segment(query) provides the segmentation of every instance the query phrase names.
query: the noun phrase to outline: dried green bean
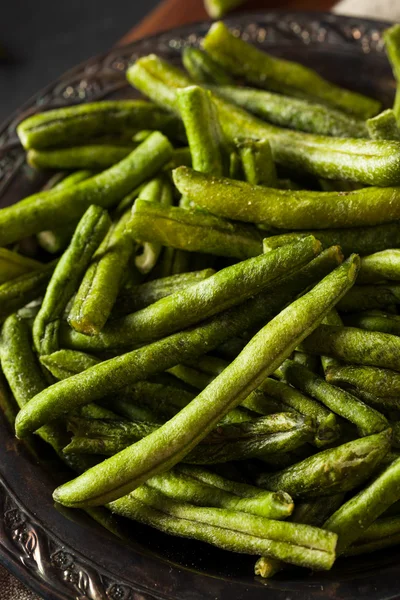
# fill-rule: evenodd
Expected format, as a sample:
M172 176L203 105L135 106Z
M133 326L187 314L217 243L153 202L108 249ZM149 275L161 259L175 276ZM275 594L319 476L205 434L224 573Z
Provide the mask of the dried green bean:
M44 150L32 149L27 152L27 162L33 167L39 169L102 169L110 167L124 158L135 148L134 144L123 146L106 144L104 145L90 145Z
M254 141L256 140L247 140L237 143L245 177L247 182L253 185L261 185L269 187L279 187L276 170L272 155L271 148L268 140Z
M189 75L193 81L200 84L231 85L233 82L232 77L222 68L206 53L198 48L190 47L184 47L182 54L182 61Z
M0 248L0 285L7 281L14 279L20 276L38 269L43 268L43 264L36 260L24 256L14 251L4 248Z
M400 249L388 249L363 257L361 263L360 272L358 278L358 283L379 283L385 280L400 281Z
M400 335L400 317L392 314L381 311L365 311L358 313L351 313L343 317L345 325L373 331L378 331L396 335Z
M375 139L393 140L400 141L400 131L396 119L396 115L392 109L387 109L376 116L367 120L366 124L370 138Z
M367 285L356 285L340 302L337 307L340 311L347 312L357 312L362 310L387 309L392 306L400 303L400 284L393 284Z

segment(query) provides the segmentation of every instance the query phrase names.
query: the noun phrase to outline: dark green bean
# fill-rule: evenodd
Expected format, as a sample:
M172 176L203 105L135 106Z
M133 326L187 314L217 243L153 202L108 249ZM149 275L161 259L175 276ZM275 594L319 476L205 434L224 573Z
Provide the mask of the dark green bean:
M366 554L377 551L386 549L400 544L400 534L394 534L394 535L382 538L378 540L374 540L370 542L365 542L355 543L351 545L344 551L343 556L357 556L362 554Z
M222 68L206 53L198 48L190 47L184 47L182 54L182 61L186 70L193 81L200 84L231 85L233 82L232 77Z
M297 362L305 367L309 370L315 373L319 373L321 365L321 361L320 361L319 357L314 356L298 350L293 353L293 361Z
M390 448L391 438L391 431L387 430L380 433L352 441L332 449L325 450L303 461L277 473L260 475L257 482L260 486L270 490L284 490L295 498L310 498L330 495L351 490L357 487L368 479L375 472L381 461Z
M123 133L128 129L134 129L138 130L149 129L162 131L168 135L177 133L177 120L169 114L161 110L153 104L139 100L124 100L112 101L108 100L102 102L88 103L51 110L34 115L26 119L19 124L17 130L21 142L25 149L34 148L38 149L67 144L82 143L82 140L105 134L112 134Z
M11 206L0 210L0 244L5 245L43 230L57 227L72 223L80 218L91 204L96 204L105 208L111 207L134 188L157 172L171 156L172 148L168 140L160 132L155 132L124 159L112 167L76 185L64 189L39 193L29 197Z
M164 298L142 310L110 322L98 335L90 337L68 329L63 331L63 346L92 351L113 348L132 347L141 343L159 339L175 331L181 330L244 301L256 293L294 273L319 252L319 246L312 237L298 245L286 246L269 253L237 263L218 272L207 279Z
M400 499L399 474L400 476L400 459L398 459L378 476L372 483L361 491L347 502L325 522L323 527L338 534L338 544L337 551L338 555L342 554L349 546L361 537L366 529L371 526L373 522L395 502Z
M376 116L367 120L366 124L370 138L375 139L393 140L400 141L400 132L394 111L391 109L387 109Z
M363 138L368 137L368 131L364 121L351 117L338 110L331 109L323 105L300 99L246 87L224 86L225 84L210 87L214 94L245 109L268 122L284 127L301 131L337 137Z
M389 334L359 329L351 327L338 327L327 325L322 325L306 339L301 346L308 352L315 354L322 354L350 363L380 367L400 371L400 337Z
M343 316L344 324L350 326L373 331L378 331L395 335L400 335L400 317L392 314L381 311L366 311L358 313L352 313Z
M400 284L383 284L379 285L357 285L342 299L338 305L338 310L345 312L357 312L361 310L370 310L386 308L400 303Z
M75 330L88 335L93 335L99 333L105 325L110 315L124 278L127 266L134 249L133 240L126 230L126 226L130 218L130 211L127 211L112 227L94 254L73 301L68 317L68 321Z
M258 49L233 35L223 23L219 22L212 26L203 42L203 47L211 56L214 60L233 74L243 76L252 83L275 91L318 101L364 119L373 116L378 112L380 105L378 101L348 90L339 87L324 79L311 69L297 63L274 57Z
M44 150L30 149L27 154L27 162L33 167L39 169L102 169L110 167L124 158L135 148L134 144L123 146L105 144L107 145L90 145Z
M358 283L379 283L385 280L400 281L400 249L387 249L362 258L360 271L358 279Z
M331 227L340 228L348 226L357 227L372 225L398 220L400 216L399 188L382 188L372 187L346 192L334 192L279 190L257 186L244 182L202 174L185 167L181 167L173 171L174 182L179 191L200 206L218 216L240 221L263 224L284 229L302 229ZM242 202L244 196L247 202Z
M358 431L361 436L365 436L380 432L388 428L389 424L385 417L376 410L365 404L350 393L331 385L322 378L310 371L302 365L290 360L286 360L281 366L278 371L279 375L289 383L303 392L318 400L334 412L356 425Z
M359 258L354 256L326 277L309 292L294 302L260 330L252 339L242 352L218 377L187 406L158 430L87 472L82 476L58 488L54 493L54 498L62 504L74 505L98 505L120 496L127 490L132 490L150 477L171 468L185 456L209 433L227 412L238 405L272 372L287 358L297 345L317 326L345 292L354 283L359 267ZM143 352L152 352L152 362L156 361L153 344L140 351L142 357L141 368L134 372L131 358L137 356L134 352L112 360L113 371L110 377L110 360L88 370L83 374L57 383L31 401L19 414L16 421L17 435L23 435L35 429L47 420L50 410L53 419L73 408L72 404L83 405L96 399L98 392L107 393L107 386L117 387L116 383L129 365L129 381L124 377L126 384L134 381L135 376L144 371ZM82 375L86 383L77 400L75 390ZM158 347L164 347L169 341L167 337ZM168 360L174 356L169 352Z
M27 273L43 268L44 265L38 261L24 256L14 251L4 248L0 248L0 285L8 281L16 278Z
M27 304L41 296L45 290L48 283L57 264L57 260L49 263L42 268L15 278L0 285L0 320L10 315Z
M234 223L200 211L187 210L179 207L166 207L154 202L153 203L137 200L134 206L130 225L132 236L139 241L155 241L163 245L192 252L202 252L241 259L259 255L262 251L262 243L260 234L255 227Z
M52 354L40 356L40 362L51 372L53 376L60 380L64 379L81 372L99 363L99 359L83 352L76 351L72 350L63 349L53 352Z
M110 220L106 211L98 206L92 205L86 211L79 223L68 248L61 258L55 269L46 291L42 305L35 319L33 326L33 338L36 349L39 354L48 354L58 349L58 332L61 318L68 303L75 291L89 264L94 253L103 239L110 225Z

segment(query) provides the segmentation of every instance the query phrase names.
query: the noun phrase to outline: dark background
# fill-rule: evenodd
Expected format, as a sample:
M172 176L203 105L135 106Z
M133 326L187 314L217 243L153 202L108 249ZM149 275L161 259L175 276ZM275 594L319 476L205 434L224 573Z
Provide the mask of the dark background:
M65 71L93 55L106 51L158 4L158 0L0 0L0 45L6 56L0 56L0 123L37 91L55 79Z

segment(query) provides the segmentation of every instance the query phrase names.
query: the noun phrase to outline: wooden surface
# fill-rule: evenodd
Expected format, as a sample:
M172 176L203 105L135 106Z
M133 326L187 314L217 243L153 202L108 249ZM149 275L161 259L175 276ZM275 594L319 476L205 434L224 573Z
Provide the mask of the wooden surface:
M157 8L150 13L142 22L131 30L121 39L120 44L125 44L129 42L158 32L189 23L203 20L209 18L204 9L203 0L162 0ZM328 10L335 4L337 0L248 0L237 10L271 10L276 9L285 10Z

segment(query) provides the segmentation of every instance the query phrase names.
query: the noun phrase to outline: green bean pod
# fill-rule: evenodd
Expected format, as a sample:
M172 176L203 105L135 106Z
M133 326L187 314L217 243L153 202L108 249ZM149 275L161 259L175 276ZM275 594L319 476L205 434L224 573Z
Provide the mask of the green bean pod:
M272 155L271 148L268 140L254 141L256 140L247 140L238 143L238 147L244 173L247 182L253 185L261 185L273 188L279 187L276 170Z
M124 100L112 101L108 100L92 103L88 103L56 109L40 113L27 118L18 125L17 132L21 142L25 149L41 149L53 146L70 145L81 143L83 139L89 139L105 134L113 134L124 133L127 129L134 130L150 129L163 131L166 135L176 133L178 120L169 114L161 110L153 104L139 100Z
M95 357L85 353L66 349L62 349L56 351L49 355L44 355L40 356L40 361L52 374L55 378L62 380L81 372L101 362Z
M10 315L27 304L40 297L46 289L47 284L51 277L57 263L57 259L41 268L15 278L0 285L0 321Z
M333 357L345 362L363 365L379 367L400 371L400 337L389 334L359 329L351 327L338 327L327 325L322 325L306 339L301 346L308 352L315 354L322 354Z
M348 326L355 327L372 331L378 331L400 336L400 316L377 310L375 311L365 311L358 313L352 313L343 316L344 324Z
M342 299L338 305L338 309L346 313L356 312L364 310L387 309L392 306L400 303L400 284L367 285L357 285Z
M279 375L289 383L303 392L318 400L334 412L356 425L358 431L361 436L367 436L387 429L389 425L387 419L376 410L367 405L351 394L332 385L300 364L290 360L286 360L281 366L278 371Z
M98 206L92 205L87 210L78 225L68 248L63 255L56 267L49 283L40 309L33 324L33 337L36 350L40 354L48 354L58 349L58 333L61 317L68 303L75 291L94 253L103 239L110 225L110 220L106 211Z
M400 249L387 249L362 258L360 271L358 279L358 283L379 283L386 280L396 281L400 281Z
M378 476L373 482L348 501L325 522L324 528L337 533L338 535L338 543L337 552L339 556L353 543L361 537L366 529L371 526L373 522L395 502L400 499L400 489L398 484L400 471L400 459L398 459Z
M260 486L270 490L284 490L295 498L301 498L305 499L322 496L326 496L351 490L362 484L375 472L381 461L390 448L391 438L391 430L386 431L352 441L332 449L325 450L309 458L282 471L271 474L264 474L259 477L257 482Z
M211 87L213 93L271 123L279 126L301 131L330 136L354 138L363 138L368 137L368 131L364 121L352 117L342 112L323 105L300 99L246 87L227 86L223 84Z
M91 204L96 204L104 208L108 208L115 204L125 195L159 170L171 156L172 148L168 140L160 132L155 132L124 159L112 167L76 185L61 190L42 192L29 197L11 206L0 210L0 244L5 245L46 229L56 228L77 221L84 213Z
M27 161L29 165L37 169L89 169L98 170L110 167L124 158L135 148L135 145L126 146L122 146L106 144L107 145L90 145L62 148L41 150L33 149L29 150L27 154Z
M375 139L393 140L400 141L400 130L397 124L396 115L392 109L387 109L376 116L367 120L366 124L370 138Z
M231 85L233 84L233 78L222 68L206 53L198 48L190 47L184 47L182 54L182 61L184 66L192 80L198 84Z
M38 269L43 268L43 264L36 260L21 255L14 251L4 248L0 248L0 285L6 282L25 274L30 273Z
M400 408L400 373L387 369L369 366L342 365L328 370L326 375L327 381L354 392L355 394L366 393L374 397L377 405L383 403L383 408Z
M152 180L142 188L138 196L139 200L145 200L154 203L159 203L161 207L169 208L173 202L173 196L171 187L168 181L163 178L159 177ZM143 246L143 251L135 259L135 264L140 273L148 274L155 266L162 250L162 245L156 241L148 240ZM127 224L128 230L131 223Z
M218 22L211 27L203 42L203 47L215 61L235 75L243 76L250 82L266 88L282 93L318 101L364 119L373 116L378 112L380 105L378 101L337 86L319 76L315 71L298 63L274 57L242 40L234 36L222 22Z
M75 330L88 335L98 334L104 327L110 315L123 281L128 263L134 249L133 240L125 229L130 218L130 211L126 212L110 229L107 235L95 251L74 299L68 317L68 322Z
M244 301L256 293L292 274L309 261L320 250L313 237L297 245L281 247L274 252L258 256L225 268L208 278L190 287L164 298L142 310L109 323L98 335L91 337L64 328L62 339L65 346L77 349L93 351L110 348L129 347L161 338L175 331L181 330Z
M308 536L304 533L303 545L293 543L277 541L241 532L242 527L254 533L257 526L261 531L260 522L263 517L255 517L256 522L244 519L245 514L219 509L203 509L189 505L176 503L168 499L163 495L144 486L139 490L108 505L112 512L152 526L164 532L182 537L189 537L210 543L224 549L249 554L263 554L285 560L303 566L319 569L329 569L333 564L335 552L336 537L328 537L321 534L319 530L310 531ZM266 520L265 527L272 525L273 521ZM210 525L209 522L218 523L225 526ZM267 535L268 529L260 532Z
M187 406L158 430L87 472L82 476L58 488L54 493L54 498L61 503L76 506L102 504L106 501L120 497L127 490L132 490L150 477L167 470L181 460L209 433L227 412L236 406L289 356L294 349L321 321L338 300L355 281L360 260L355 256L326 277L309 292L291 304L257 333L237 358L204 390ZM19 414L16 421L17 435L23 435L37 428L48 416L50 408L53 418L71 408L71 396L80 376L79 375L54 385L29 403ZM94 400L98 393L107 393L104 379L115 388L115 380L124 370L121 364L112 363L116 368L110 378L108 361L84 372L86 383L90 377L95 377L95 386L86 385L86 391L80 389L79 406ZM111 360L129 364L131 383L133 379L132 354ZM154 347L147 346L146 350L151 352L155 361ZM57 410L52 399L53 393L56 397ZM163 343L168 345L168 337Z
M130 229L133 238L139 241L153 241L165 246L192 252L203 252L216 255L237 258L242 260L260 254L262 250L261 234L251 226L234 223L200 211L194 211L172 206L166 207L154 202L146 202L142 200L137 200L134 206L130 223Z
M283 229L342 228L347 226L358 227L396 221L400 216L400 193L397 188L364 188L348 192L325 192L286 190L279 190L257 186L244 182L202 174L185 167L180 167L173 172L174 182L179 191L201 207L220 217L246 222L263 224ZM242 201L245 196L246 202Z
M268 124L238 107L215 95L213 99L216 104L221 125L228 141L234 142L236 138L269 139L275 162L301 172L305 170L321 177L336 179L347 179L352 181L381 186L397 185L399 178L400 143L383 140L377 141L329 137L293 131ZM139 59L127 72L127 77L131 84L161 105L178 115L176 88L186 87L193 82L181 71L154 55Z

